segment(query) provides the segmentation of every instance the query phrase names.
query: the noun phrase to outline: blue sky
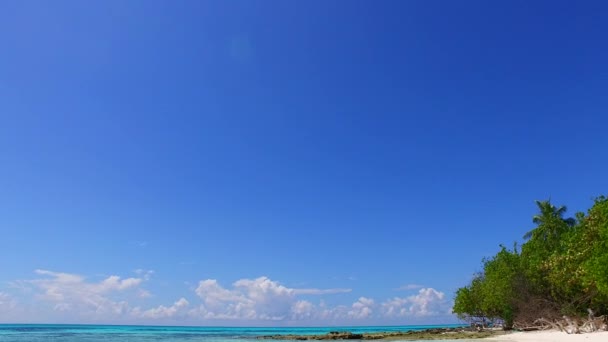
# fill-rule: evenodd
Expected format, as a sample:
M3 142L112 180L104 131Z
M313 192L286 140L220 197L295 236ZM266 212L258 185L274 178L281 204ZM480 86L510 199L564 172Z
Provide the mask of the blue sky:
M16 1L0 3L0 322L73 322L226 325L414 324L456 321L449 313L454 290L466 284L484 256L495 254L500 243L510 245L532 227L534 200L551 198L556 204L568 204L571 213L590 207L593 198L607 191L608 61L608 4L600 1L223 1Z

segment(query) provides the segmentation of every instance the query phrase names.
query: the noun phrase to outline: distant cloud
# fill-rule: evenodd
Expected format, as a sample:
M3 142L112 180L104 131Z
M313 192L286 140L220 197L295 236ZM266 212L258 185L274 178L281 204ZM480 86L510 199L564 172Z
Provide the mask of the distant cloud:
M409 318L414 319L435 316L447 316L450 312L452 303L448 300L443 292L430 288L421 288L416 294L405 297L396 297L380 302L368 297L361 296L351 304L341 305L329 305L321 298L317 303L301 296L323 296L353 292L348 288L291 288L267 277L237 280L228 287L224 287L215 279L200 280L197 286L191 288L193 298L179 297L171 305L139 306L153 295L142 286L153 277L154 271L141 269L134 270L136 277L123 277L112 275L93 282L82 275L37 269L38 278L13 282L12 290L21 291L23 301L18 301L12 293L0 292L0 320L5 321L23 321L23 317L38 322L35 317L81 323L94 322L145 323L159 324L166 323L201 324L207 322L211 324L254 324L266 322L280 321L292 324L348 324L352 322L387 322ZM413 289L415 285L408 285L407 289ZM29 303L27 307L19 303Z
M91 319L113 317L126 315L130 313L130 307L127 301L114 299L112 295L116 293L139 290L140 296L143 290L139 286L144 282L145 278L122 278L116 275L112 275L98 282L89 282L82 276L73 274L39 269L35 273L45 277L37 279L20 282L20 284L37 293L36 298L41 301L52 304L53 311L73 314L79 318Z
M116 290L120 291L123 290L138 286L144 280L140 278L129 278L121 280L119 276L113 275L103 280L99 287L102 293L107 291Z
M139 308L138 308L133 311L133 315L142 317L147 318L155 319L166 318L172 318L178 315L182 315L186 314L186 310L189 305L189 303L186 299L182 297L171 306L170 307L166 307L162 305L156 308L151 309L141 312Z
M147 290L142 289L138 289L137 292L137 296L140 298L148 298L152 296L151 292Z
M73 283L82 282L83 280L84 279L80 276L72 274L57 272L48 271L48 270L37 269L34 271L36 274L43 275L47 275L53 277L54 277L57 282L66 283Z
M290 311L290 315L292 319L297 320L308 320L313 319L316 311L315 306L311 302L304 300L299 300L293 304Z
M23 321L25 317L22 310L18 305L19 303L10 295L4 292L0 292L0 322L6 323Z
M150 280L150 278L154 275L155 271L153 270L136 269L135 271L134 269L134 273L141 277L145 280Z
M0 292L0 312L7 310L13 309L16 305L15 301L12 297L7 294L3 292Z
M419 289L424 287L423 285L415 284L406 284L408 285L404 285L396 289L397 290L402 291L406 291Z
M312 313L312 304L306 301L298 300L297 295L321 295L351 292L351 289L338 288L334 289L317 289L313 288L301 289L288 288L266 277L260 277L255 279L242 279L235 282L232 289L226 289L213 279L202 280L195 291L204 303L199 307L198 315L208 319L242 319L265 320L275 320L296 319L303 316L310 317Z
M373 312L374 300L370 299L371 298L360 297L357 302L352 304L351 309L348 313L349 317L356 319L363 319L367 318L371 316Z
M445 315L451 313L452 303L447 300L445 294L432 288L423 288L415 295L409 296L404 298L396 297L383 302L381 306L383 315L387 317L420 317L438 315Z

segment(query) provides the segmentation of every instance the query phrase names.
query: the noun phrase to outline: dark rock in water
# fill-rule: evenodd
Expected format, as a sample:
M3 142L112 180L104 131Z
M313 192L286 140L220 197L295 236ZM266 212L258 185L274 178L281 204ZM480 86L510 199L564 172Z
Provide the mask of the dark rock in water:
M338 331L332 331L324 335L280 335L260 336L256 338L261 339L284 340L359 340L364 339L364 334L356 334L346 331L342 332Z
M459 328L435 328L419 331L395 331L364 333L354 333L346 331L332 331L326 334L318 335L278 335L258 336L257 339L286 340L298 341L315 340L369 340L392 339L417 340L440 339L447 339L476 338L487 337L493 334L491 331L481 332L476 332L469 328L457 327Z

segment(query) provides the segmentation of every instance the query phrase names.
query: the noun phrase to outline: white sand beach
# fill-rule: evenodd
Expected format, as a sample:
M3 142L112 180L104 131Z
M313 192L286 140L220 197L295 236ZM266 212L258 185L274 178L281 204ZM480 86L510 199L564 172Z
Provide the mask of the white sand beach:
M566 334L565 332L555 331L524 332L517 332L504 335L487 338L486 340L493 341L499 341L532 342L567 342L574 341L597 342L608 342L608 331L580 334Z

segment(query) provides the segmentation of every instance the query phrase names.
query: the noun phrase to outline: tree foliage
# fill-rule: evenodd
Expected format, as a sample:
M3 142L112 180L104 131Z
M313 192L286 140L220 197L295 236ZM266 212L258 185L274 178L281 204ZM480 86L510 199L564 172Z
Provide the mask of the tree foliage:
M483 324L487 321L488 317L486 317L482 302L483 297L481 294L481 284L483 284L483 276L478 273L469 285L458 289L456 295L453 310L457 315L459 319L470 321L480 320Z
M505 328L511 328L515 322L532 321L541 317L549 319L569 315L585 315L588 308L592 308L596 313L608 313L608 198L602 196L597 198L587 213L577 213L574 218L565 217L567 210L565 206L556 207L549 201L536 201L538 212L532 220L536 227L524 235L525 242L521 247L521 253L516 246L511 250L503 246L495 256L483 260L483 271L475 276L470 284L457 290L453 310L459 318L471 321L478 320L503 320Z

